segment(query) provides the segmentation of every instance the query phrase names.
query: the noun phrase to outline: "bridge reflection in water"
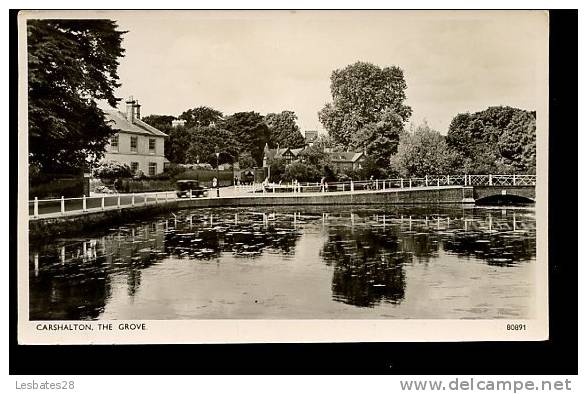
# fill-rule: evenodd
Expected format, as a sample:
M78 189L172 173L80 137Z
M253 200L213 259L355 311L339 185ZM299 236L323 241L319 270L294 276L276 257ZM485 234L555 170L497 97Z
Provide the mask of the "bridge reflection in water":
M536 245L534 210L524 208L506 209L447 207L428 208L402 206L377 209L363 207L296 207L277 209L214 209L191 211L110 229L106 233L84 238L59 240L50 244L30 246L30 319L76 319L125 318L165 319L174 318L316 318L449 317L453 318L526 317L532 313L533 284L532 279Z

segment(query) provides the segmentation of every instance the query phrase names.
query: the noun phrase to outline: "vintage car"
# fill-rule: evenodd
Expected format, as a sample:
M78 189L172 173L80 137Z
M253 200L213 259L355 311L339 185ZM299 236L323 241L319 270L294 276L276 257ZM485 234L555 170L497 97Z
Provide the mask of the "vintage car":
M176 182L176 193L179 198L186 197L190 198L190 189L191 191L191 197L201 197L207 195L208 190L201 186L200 185L198 180L180 180Z

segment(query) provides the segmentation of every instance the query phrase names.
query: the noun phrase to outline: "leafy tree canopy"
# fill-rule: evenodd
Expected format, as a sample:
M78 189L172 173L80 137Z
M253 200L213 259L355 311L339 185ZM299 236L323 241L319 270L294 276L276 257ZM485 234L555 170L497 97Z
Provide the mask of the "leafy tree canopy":
M114 132L106 122L103 111L97 106L97 101L106 101L112 106L116 106L118 100L114 95L115 88L119 87L118 58L123 56L124 50L121 46L123 32L118 30L117 24L110 20L31 20L27 21L28 78L29 162L47 172L56 172L77 169L96 162L102 157L106 144Z
M536 157L536 112L505 106L495 106L479 112L459 114L453 118L448 130L447 142L462 158L465 172L521 172L534 173Z
M153 114L145 117L142 117L141 120L158 129L168 134L168 133L172 128L172 121L178 119L174 116L168 115L157 115Z
M391 117L396 117L403 122L407 121L411 115L412 109L404 103L406 96L405 91L407 87L402 70L395 66L381 68L370 63L364 62L357 62L340 70L333 71L331 78L331 92L334 102L326 104L319 114L319 119L334 140L346 148L357 148L356 144L362 139L372 139L373 125L381 122L391 122ZM398 140L398 134L390 124L383 128L389 131L388 138ZM356 134L361 133L368 130L368 137L359 136L357 141Z
M226 118L222 123L222 127L231 132L234 137L235 143L239 153L249 152L257 164L257 166L262 166L264 145L269 141L269 129L263 116L256 112L238 112Z
M186 121L185 126L189 128L196 126L208 126L213 125L219 122L223 119L223 113L212 108L205 106L202 106L184 111L178 118Z
M272 148L276 148L278 145L283 148L299 148L305 146L305 140L300 131L299 127L296 122L297 118L296 114L292 111L283 111L280 113L270 113L265 116L265 121L270 131L270 139L269 144Z
M201 127L194 127L188 130L189 139L190 143L186 153L186 159L188 163L210 163L214 168L217 164L230 163L236 161L238 154L237 142L231 132L219 126L203 126ZM216 153L221 153L217 159Z
M392 157L392 167L398 175L406 177L413 176L418 177L422 177L426 175L443 174L450 172L451 163L451 152L449 149L444 137L438 132L430 128L425 124L417 127L414 133L405 133L401 135L398 147L397 154Z

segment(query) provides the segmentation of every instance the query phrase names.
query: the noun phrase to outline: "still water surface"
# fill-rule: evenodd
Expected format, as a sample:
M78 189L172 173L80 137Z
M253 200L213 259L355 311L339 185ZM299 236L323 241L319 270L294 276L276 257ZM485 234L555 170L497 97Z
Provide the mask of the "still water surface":
M114 228L93 236L55 240L48 243L30 245L30 316L33 320L56 319L248 319L277 318L281 319L432 318L530 318L534 313L536 235L534 208L400 207L307 207L211 209L184 211Z

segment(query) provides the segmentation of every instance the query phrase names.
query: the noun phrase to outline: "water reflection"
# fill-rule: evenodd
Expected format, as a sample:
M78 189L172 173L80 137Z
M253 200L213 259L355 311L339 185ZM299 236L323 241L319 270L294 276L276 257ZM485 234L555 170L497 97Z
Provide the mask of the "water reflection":
M321 255L327 265L333 265L332 291L334 300L358 306L372 306L382 300L393 303L399 302L404 298L405 284L405 273L402 266L412 257L398 249L398 237L387 237L381 233L370 230L355 232L348 238L344 227L334 227L330 233L322 251Z
M419 317L419 310L412 298L427 297L426 289L442 289L439 317L458 316L461 310L449 301L457 290L471 285L470 281L487 274L478 264L500 269L498 278L494 275L483 277L489 287L511 282L522 290L507 299L510 314L523 316L529 303L528 276L515 268L534 260L536 251L534 210L448 207L425 208L409 206L375 208L362 207L287 207L263 210L255 209L201 210L181 213L110 229L99 236L77 239L64 239L41 245L30 245L30 319L99 319L108 308L124 303L132 307L134 299L149 310L149 304L158 298L152 287L167 279L178 282L177 290L170 288L172 307L190 309L190 305L209 296L198 292L203 285L212 286L221 296L211 295L206 305L237 305L231 318L238 318L242 294L248 294L261 278L263 292L281 297L277 309L268 311L266 317L288 316L344 318L360 313L360 317L382 317L391 310L402 311L410 317ZM223 274L205 267L211 262L225 266ZM306 293L317 294L311 301L301 301ZM181 318L198 318L197 312L188 312ZM324 266L329 271L326 281L322 281ZM236 293L235 284L244 288L239 297ZM329 297L322 296L324 287L329 288ZM306 245L322 245L310 251ZM257 266L254 276L248 270ZM520 304L511 307L512 298ZM354 308L340 310L338 305ZM281 260L290 266L286 271ZM491 310L486 306L477 310Z

